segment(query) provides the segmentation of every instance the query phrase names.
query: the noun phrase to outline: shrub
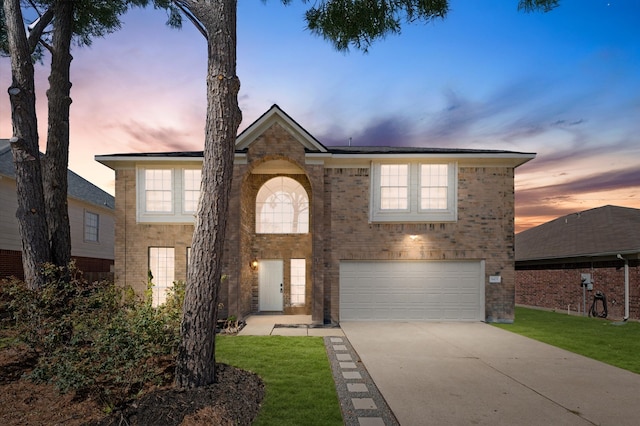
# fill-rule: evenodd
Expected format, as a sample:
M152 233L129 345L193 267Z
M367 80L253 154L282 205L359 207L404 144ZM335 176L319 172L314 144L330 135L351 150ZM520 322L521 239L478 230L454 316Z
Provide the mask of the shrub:
M45 272L47 278L45 286L38 290L28 290L22 281L14 280L2 287L0 300L9 300L8 309L25 343L38 354L38 362L29 377L36 382L51 382L63 392L74 391L79 395L90 395L101 398L105 404L112 407L121 404L134 396L149 384L163 385L173 381L172 363L179 341L179 330L184 289L183 283L176 283L164 306L153 308L149 297L139 300L130 289L123 289L107 281L87 282L72 268L72 275L63 275L63 269L47 265Z

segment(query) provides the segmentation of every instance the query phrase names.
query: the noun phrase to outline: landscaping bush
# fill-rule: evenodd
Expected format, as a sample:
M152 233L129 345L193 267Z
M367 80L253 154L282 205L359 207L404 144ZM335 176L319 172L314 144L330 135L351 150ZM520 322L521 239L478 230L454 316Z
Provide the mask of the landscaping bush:
M23 340L38 357L37 364L29 376L34 382L51 382L63 392L75 391L79 396L88 395L99 398L109 407L120 405L138 394L146 384L160 385L169 384L173 381L173 363L180 336L179 331L184 288L182 283L175 284L166 304L158 308L152 307L149 291L144 300L137 299L131 289L124 289L106 281L88 282L71 266L71 274L53 266L45 267L46 285L38 290L29 290L23 282L12 280L0 287L0 308L6 310Z

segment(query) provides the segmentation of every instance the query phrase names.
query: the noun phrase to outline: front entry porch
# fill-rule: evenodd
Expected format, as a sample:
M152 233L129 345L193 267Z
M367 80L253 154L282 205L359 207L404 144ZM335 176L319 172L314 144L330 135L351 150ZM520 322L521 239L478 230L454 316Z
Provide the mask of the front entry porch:
M313 323L311 315L282 315L260 314L255 314L247 317L245 326L237 335L257 335L304 336L343 336L344 334L338 325L318 325Z

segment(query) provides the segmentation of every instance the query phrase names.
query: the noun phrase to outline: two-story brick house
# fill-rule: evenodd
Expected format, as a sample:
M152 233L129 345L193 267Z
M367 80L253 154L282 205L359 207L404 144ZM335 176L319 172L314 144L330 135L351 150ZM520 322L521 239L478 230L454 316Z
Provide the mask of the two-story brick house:
M536 154L491 150L325 146L275 105L237 137L230 205L225 244L221 315L243 316L260 312L310 314L315 322L335 322L347 320L463 320L512 321L514 313L514 169L534 158ZM203 152L174 152L101 155L95 159L116 171L116 281L143 292L149 271L153 274L155 303L162 303L164 289L175 280L185 280L199 188Z

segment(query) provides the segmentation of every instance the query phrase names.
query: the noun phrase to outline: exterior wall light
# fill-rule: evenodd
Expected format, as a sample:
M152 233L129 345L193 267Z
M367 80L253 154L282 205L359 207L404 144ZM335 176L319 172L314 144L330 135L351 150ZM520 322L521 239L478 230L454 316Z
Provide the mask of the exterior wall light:
M256 269L257 271L258 267L259 264L257 259L253 259L250 263L250 268L255 271Z
M410 235L410 239L413 241L415 241L418 237L418 235L412 234L414 235Z

